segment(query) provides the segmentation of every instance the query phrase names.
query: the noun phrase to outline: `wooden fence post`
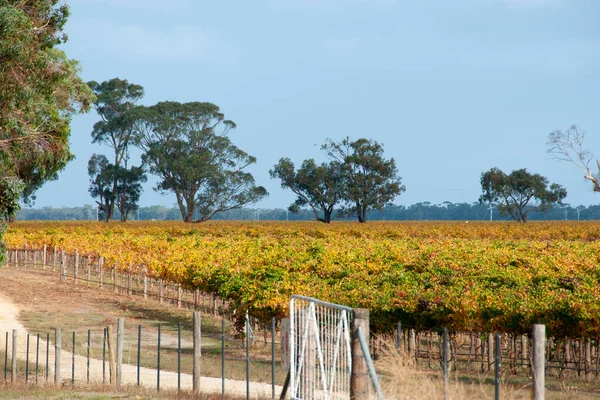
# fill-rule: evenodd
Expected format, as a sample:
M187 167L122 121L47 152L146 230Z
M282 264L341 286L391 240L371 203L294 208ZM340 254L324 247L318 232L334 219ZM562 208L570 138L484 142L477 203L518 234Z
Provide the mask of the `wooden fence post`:
M144 299L147 299L147 288L148 290L147 283L147 277L146 272L144 269L143 280L143 295Z
M103 288L103 257L99 257L98 261L99 275L99 287Z
M55 331L55 371L54 384L61 384L61 344L62 340L61 335L61 328L56 328Z
M74 276L74 283L76 286L78 278L79 260L79 253L77 249L75 252L75 257Z
M117 277L117 273L116 268L115 270L113 266L113 268L111 272L113 282L113 286L115 293L118 293Z
M181 284L178 284L177 287L178 287L177 300L177 308L180 309L182 308L182 289Z
M110 378L109 382L114 385L116 382L116 371L115 352L113 348L113 335L112 330L113 332L112 326L107 326L107 343L109 363L109 370Z
M358 339L358 329L360 328L364 334L367 345L370 338L369 329L369 309L359 308L353 309L352 330L352 334L351 338L352 344L351 348L352 354L352 365L350 383L350 399L355 400L367 400L369 397L369 378L367 364Z
M115 367L116 375L116 385L118 389L121 385L122 375L123 351L124 329L124 318L118 318L117 325L117 332L116 355L116 369Z
M54 246L53 259L53 272L57 271L56 270L57 260L57 250L56 246Z
M416 333L415 329L409 329L408 352L411 366L416 359Z
M88 256L87 255L86 259L87 285L89 288L91 281L91 274L90 257Z
M159 303L162 303L163 301L163 283L162 279L159 279Z
M590 381L592 376L591 365L591 354L592 350L591 346L591 342L589 338L586 338L584 344L585 342L585 350L584 348L585 356L585 365L584 363L585 377L586 381Z
M200 393L201 362L201 316L200 312L193 312L193 393Z
M533 339L533 344L532 348L533 352L532 363L532 377L533 383L532 387L533 391L533 400L545 400L545 346L546 342L545 331L545 325L538 324L534 324L532 333Z
M67 261L66 255L66 251L64 250L62 250L61 255L61 272L63 280L66 282L67 275L66 268L67 270L66 259Z
M43 260L42 269L45 269L45 267L47 263L47 246L45 243L43 246Z

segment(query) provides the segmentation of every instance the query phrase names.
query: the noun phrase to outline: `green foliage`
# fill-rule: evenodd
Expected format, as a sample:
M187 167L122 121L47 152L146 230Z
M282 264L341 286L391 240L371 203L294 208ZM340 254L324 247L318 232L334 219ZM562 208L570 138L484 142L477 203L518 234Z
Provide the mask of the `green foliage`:
M0 214L3 219L8 220L12 220L17 213L21 209L20 202L20 197L25 187L25 183L19 179L14 177L0 178Z
M105 182L111 194L103 197L99 204L100 209L107 221L113 218L115 204L121 212L121 222L125 222L130 211L135 210L142 190L141 183L147 179L142 169L135 167L130 170L127 166L129 155L129 149L136 131L132 115L137 103L144 95L143 87L118 78L100 83L93 81L87 83L96 96L94 107L101 120L95 123L92 132L92 142L105 145L113 150L114 160L104 174L104 179L110 176L111 182Z
M0 3L0 81L0 176L15 177L25 183L23 194L25 202L33 201L36 190L47 180L56 179L57 175L73 157L69 150L70 122L73 114L87 111L94 97L90 89L79 78L79 66L76 61L68 59L63 51L55 47L67 40L62 30L69 14L69 8L57 0L42 0L30 2L7 0Z
M114 204L112 189L113 177L111 171L111 165L106 156L102 155L93 154L88 163L88 174L90 177L90 186L88 190L92 198L98 198L97 202L99 213L99 219L108 221L111 202Z
M128 81L117 78L100 83L93 81L88 82L89 87L92 89L97 98L94 104L94 108L101 118L101 120L94 124L92 133L93 143L98 143L106 145L113 149L114 153L114 165L120 165L127 157L128 148L134 134L134 127L128 113L131 110L136 107L135 103L142 98L144 94L144 90L142 86L128 83Z
M131 168L115 167L114 171L116 179L117 185L116 197L115 202L120 213L121 222L126 222L131 212L135 211L139 208L138 203L140 197L143 190L142 185L147 179L143 166L139 167L132 166Z
M557 184L552 184L548 187L548 179L538 174L532 174L523 169L515 170L508 175L497 168L493 168L481 175L481 184L483 193L479 199L480 203L500 202L498 208L501 213L510 215L515 221L527 223L529 212L547 212L556 204L561 204L567 194L566 189Z
M394 159L385 159L383 153L383 146L376 141L363 138L353 141L348 136L340 142L335 142L330 139L322 147L333 162L338 165L342 175L342 186L343 198L346 204L343 210L344 214L357 216L359 222L367 222L367 212L371 210L381 210L387 205L391 205L392 200L406 190L405 186L401 184L401 178L398 174Z
M162 102L150 107L141 107L135 110L134 122L138 132L136 144L145 151L143 162L149 166L149 171L161 178L155 189L161 192L174 191L184 221L191 222L194 218L194 210L200 213L198 221L210 220L217 213L239 208L256 202L268 194L264 188L255 186L254 177L243 170L257 160L235 146L226 135L230 129L235 128L235 123L226 119L215 104L201 102L182 103L174 102Z
M343 194L341 191L342 187L342 174L338 163L324 163L317 165L314 159L305 160L300 168L296 171L293 162L288 158L281 158L278 164L269 172L272 178L276 178L280 179L282 188L289 189L297 195L297 199L288 209L294 213L299 213L301 209L308 207L312 210L317 220L326 223L330 223L334 209L341 199Z
M99 218L108 222L112 214L110 211L112 206L116 204L120 212L120 216L121 222L126 222L130 213L138 209L138 203L142 190L142 183L146 181L145 171L143 167L134 167L128 168L117 166L109 162L106 156L93 154L88 163L88 173L90 177L90 185L88 191L93 198L98 198L97 202L99 213ZM116 190L113 190L113 185L116 185Z

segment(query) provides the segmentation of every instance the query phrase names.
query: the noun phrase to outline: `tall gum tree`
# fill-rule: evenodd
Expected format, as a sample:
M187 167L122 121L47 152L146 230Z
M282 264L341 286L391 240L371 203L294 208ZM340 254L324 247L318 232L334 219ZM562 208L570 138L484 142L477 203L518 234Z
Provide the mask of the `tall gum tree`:
M157 192L174 192L184 222L194 222L194 212L198 211L199 215L196 221L200 222L211 219L216 213L242 207L256 202L268 194L262 186L256 186L252 175L244 170L250 165L256 162L256 159L235 146L227 136L228 132L236 127L234 121L226 120L224 115L215 104L204 102L179 103L175 102L162 102L150 107L143 107L136 110L135 124L138 134L135 142L144 152L143 159L150 172L161 178L156 187Z
M529 212L548 212L555 204L561 204L567 193L565 188L555 183L549 185L548 179L538 174L529 173L526 169L519 169L507 174L497 168L493 168L486 172L482 173L480 181L482 189L482 194L479 200L482 204L497 202L499 211L504 215L508 215L518 222L527 223Z
M269 172L272 178L280 179L282 188L290 190L297 195L297 199L288 209L294 213L299 213L301 209L310 208L314 214L317 221L326 223L330 223L336 205L341 201L342 195L342 182L343 178L338 163L323 163L318 166L314 159L309 159L304 161L297 171L292 161L288 158L281 158L278 163Z
M344 214L356 216L359 222L363 223L367 221L367 212L371 210L382 210L386 206L390 205L395 198L407 189L402 184L393 158L385 159L383 153L383 145L374 140L363 138L352 141L348 136L338 143L330 139L321 147L333 162L339 165L343 179L341 184L342 188L343 198L346 204L343 210Z
M110 196L100 199L103 205L99 206L107 222L112 219L116 202L122 210L136 208L136 204L130 204L132 199L139 196L134 194L141 190L141 184L146 178L141 167L135 167L129 168L128 164L130 147L135 134L135 127L131 117L132 111L137 107L136 103L144 96L144 90L142 86L117 78L100 83L93 81L87 83L96 96L94 107L101 120L95 123L91 134L93 143L98 143L109 147L113 154L113 160L106 172L110 172L111 185ZM121 212L121 222L126 222L128 212Z
M69 15L69 8L65 3L57 0L24 1L20 0L2 0L0 6L0 178L14 182L21 181L22 185L13 185L13 189L20 188L20 195L26 203L35 199L35 191L49 180L56 179L58 174L73 157L69 148L70 124L73 114L88 111L95 96L79 76L80 70L78 62L69 58L57 46L66 42L66 36L62 31Z

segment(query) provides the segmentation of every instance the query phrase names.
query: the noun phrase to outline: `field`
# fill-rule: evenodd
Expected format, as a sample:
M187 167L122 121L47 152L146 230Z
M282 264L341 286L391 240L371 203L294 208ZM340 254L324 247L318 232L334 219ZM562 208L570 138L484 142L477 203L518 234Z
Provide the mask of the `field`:
M56 246L61 249L105 257L107 265L122 270L137 270L145 266L150 274L213 294L229 301L239 321L247 311L263 320L286 315L290 294L297 293L351 306L370 308L373 330L383 332L391 330L397 321L420 328L447 326L452 330L484 332L499 331L517 334L529 332L533 323L546 323L550 337L600 337L600 222L505 223L426 222L412 223L381 222L364 224L348 223L321 224L317 223L217 222L198 224L147 222L121 224L115 223L76 222L70 223L17 222L10 225L6 237L9 247Z

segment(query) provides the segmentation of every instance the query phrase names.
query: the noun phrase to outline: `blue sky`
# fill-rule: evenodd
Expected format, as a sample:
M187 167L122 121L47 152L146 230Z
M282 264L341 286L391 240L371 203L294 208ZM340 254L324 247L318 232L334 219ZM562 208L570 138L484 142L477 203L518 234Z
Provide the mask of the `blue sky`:
M282 157L290 157L297 165L307 158L324 159L318 147L327 139L370 137L384 144L386 155L394 158L407 189L395 202L406 206L417 202L474 202L480 197L480 174L495 165L506 172L524 167L568 188L568 204L600 204L600 198L574 166L548 159L545 142L549 132L578 124L587 131L586 145L600 158L600 77L600 2L589 0L263 0L250 1L150 0L69 0L72 13L66 28L70 40L64 47L69 57L80 60L84 79L100 81L118 77L142 85L147 93L142 103L149 105L165 100L214 102L239 127L229 134L235 144L259 160L251 169L258 184L265 186L271 195L256 207L287 207L295 197L279 188L279 182L269 179L268 170ZM39 191L36 206L75 206L93 202L88 193L87 161L94 152L110 153L108 148L91 144L91 129L98 116L93 112L73 119L71 146L77 157L58 178ZM174 205L175 195L160 195L151 190L155 179L150 179L141 198L141 205Z

